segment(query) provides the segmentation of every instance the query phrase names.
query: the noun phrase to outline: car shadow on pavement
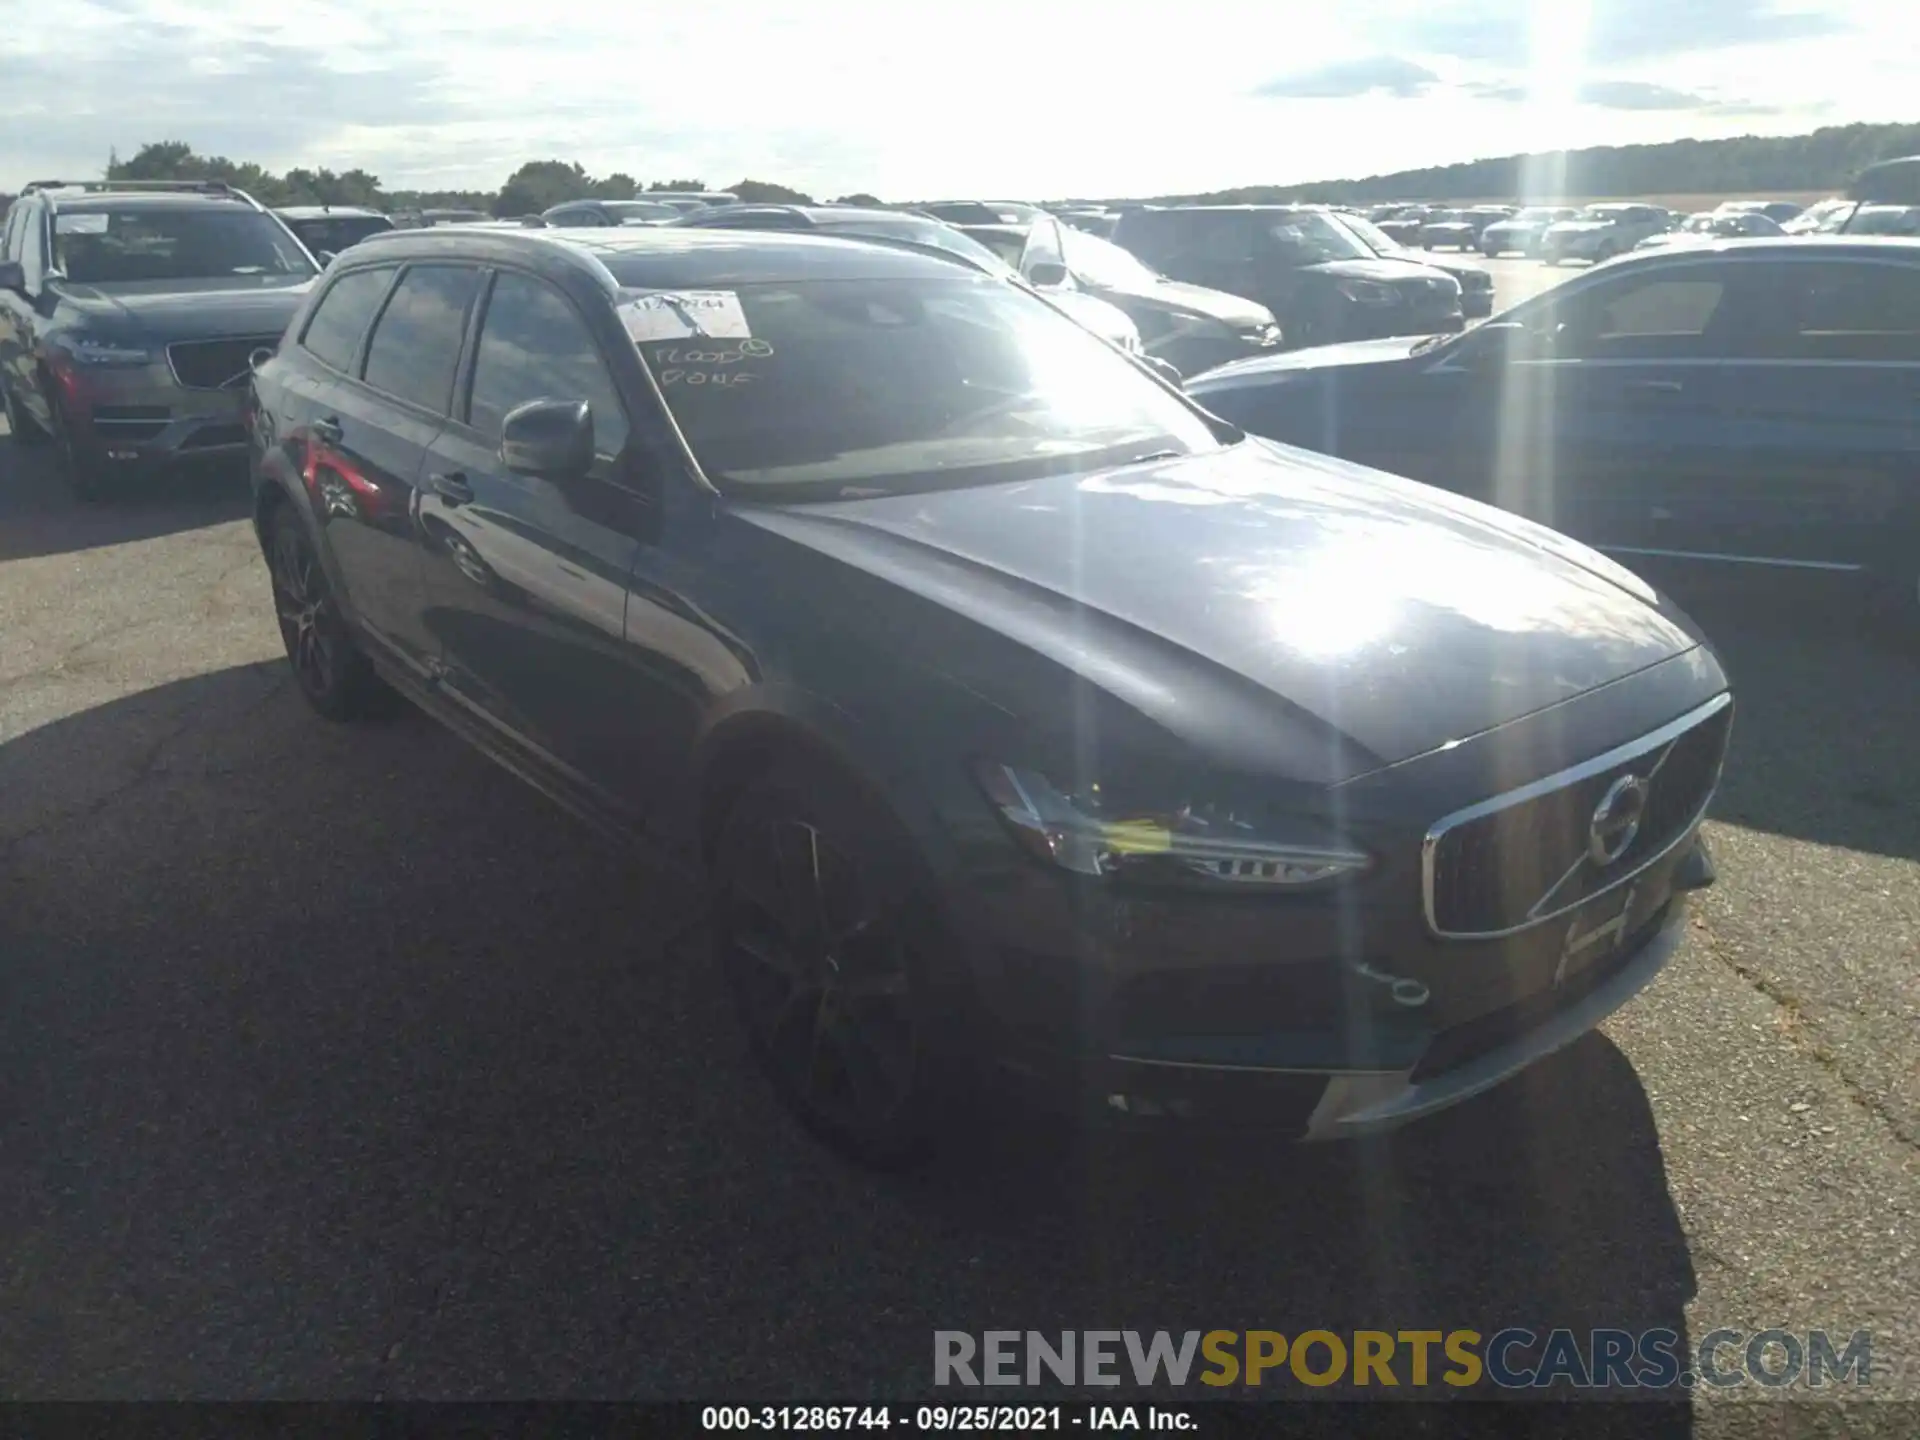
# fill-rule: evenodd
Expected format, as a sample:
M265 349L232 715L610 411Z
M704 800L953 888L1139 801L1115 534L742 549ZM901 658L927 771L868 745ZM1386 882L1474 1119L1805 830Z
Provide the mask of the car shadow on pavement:
M1920 614L1901 622L1873 614L1854 584L1815 578L1665 576L1649 571L1649 578L1664 586L1710 637L1732 679L1737 705L1733 742L1712 816L1721 822L1836 847L1905 859L1920 859L1920 747L1914 743L1914 717L1920 713Z
M89 504L75 503L61 484L45 449L24 451L0 437L0 563L152 539L225 523L251 513L245 464L190 468L143 477L113 498Z
M0 792L21 798L0 834L0 1115L7 1137L0 1217L9 1257L0 1290L0 1369L11 1397L871 1398L927 1395L936 1329L1334 1330L1671 1329L1684 1338L1694 1275L1646 1096L1620 1052L1590 1036L1492 1095L1375 1144L1321 1150L1142 1137L1063 1143L1046 1124L1009 1117L916 1177L875 1178L838 1163L798 1132L753 1071L698 943L691 888L621 854L419 715L368 728L332 727L308 715L276 663L237 668L158 688L30 731L0 748ZM1646 1409L1631 1433L1686 1433L1685 1412Z

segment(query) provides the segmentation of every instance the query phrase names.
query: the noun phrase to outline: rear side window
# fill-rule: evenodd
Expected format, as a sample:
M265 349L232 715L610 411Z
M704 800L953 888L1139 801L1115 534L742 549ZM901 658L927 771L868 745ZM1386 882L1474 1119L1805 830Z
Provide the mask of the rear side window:
M1151 211L1128 214L1117 227L1116 240L1149 264L1174 275L1178 266L1197 263L1215 265L1244 263L1251 256L1253 225L1247 212Z
M379 267L347 273L336 280L323 296L310 319L301 343L322 362L338 370L350 372L367 328L394 274L393 267Z
M1725 286L1718 278L1665 279L1635 285L1612 296L1600 306L1597 321L1590 332L1594 340L1602 341L1652 336L1699 336L1708 329L1723 297Z
M394 396L442 413L446 411L464 336L467 311L478 288L480 271L462 265L422 265L408 268L377 321L369 347L364 376L366 384Z
M1772 337L1771 353L1786 358L1874 362L1920 363L1920 266L1869 263L1780 265L1767 279L1765 302L1769 313L1791 317L1791 328Z

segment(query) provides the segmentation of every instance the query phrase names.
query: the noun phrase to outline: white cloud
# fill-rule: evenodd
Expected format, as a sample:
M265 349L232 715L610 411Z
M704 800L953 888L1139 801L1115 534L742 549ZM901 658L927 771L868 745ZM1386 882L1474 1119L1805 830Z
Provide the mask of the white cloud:
M12 31L0 70L0 187L49 173L96 175L109 152L164 138L267 165L365 166L393 186L496 186L522 159L563 158L652 180L696 175L716 185L751 175L826 194L1140 194L1364 174L1556 144L1628 143L1865 119L1911 119L1914 51L1902 1L1596 0L1555 55L1539 55L1539 5L1570 9L1568 0L1363 0L1313 11L1224 0L1120 8L988 0L938 11L880 0L743 0L661 16L657 7L601 7L530 30L526 5L495 0L307 0L292 9L161 0L65 0L59 25Z

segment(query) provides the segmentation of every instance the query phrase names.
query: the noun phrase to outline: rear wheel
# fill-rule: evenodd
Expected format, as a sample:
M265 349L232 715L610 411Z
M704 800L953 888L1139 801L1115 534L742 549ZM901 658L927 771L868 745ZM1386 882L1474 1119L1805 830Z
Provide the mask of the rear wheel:
M333 594L313 542L291 507L283 504L275 508L267 530L267 556L276 615L295 679L307 704L326 719L344 722L380 717L393 712L395 697L358 649Z
M827 1145L867 1166L900 1169L924 1159L936 1145L955 1087L954 1043L946 1020L958 1007L934 1000L943 976L952 976L951 946L910 860L910 843L849 783L813 767L790 763L750 783L728 812L712 854L715 954L756 1060L788 1108Z

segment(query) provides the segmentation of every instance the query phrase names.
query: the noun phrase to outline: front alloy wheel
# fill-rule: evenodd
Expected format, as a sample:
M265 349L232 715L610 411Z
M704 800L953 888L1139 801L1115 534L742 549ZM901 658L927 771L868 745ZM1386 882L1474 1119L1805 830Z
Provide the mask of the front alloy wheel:
M715 845L714 938L719 962L755 1058L789 1108L820 1138L855 1159L878 1168L898 1168L923 1158L933 1142L932 1111L941 1087L933 1057L941 1048L927 1026L924 980L934 941L926 916L898 863L899 841L885 837L864 806L825 778L798 770L755 782L734 806Z

